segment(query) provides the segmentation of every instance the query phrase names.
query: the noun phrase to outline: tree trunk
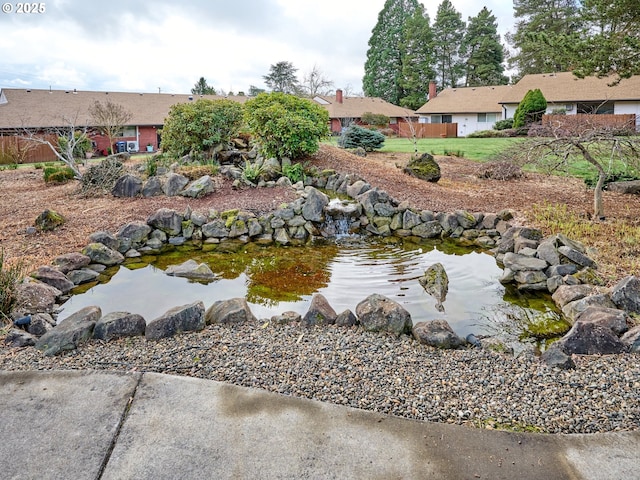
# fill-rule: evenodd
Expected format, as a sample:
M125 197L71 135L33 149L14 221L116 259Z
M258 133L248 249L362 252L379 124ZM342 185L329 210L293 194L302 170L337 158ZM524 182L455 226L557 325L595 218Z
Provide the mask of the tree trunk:
M595 186L594 193L594 220L604 220L605 218L604 214L603 197L603 188L606 177L606 173L603 171L599 171L598 181Z

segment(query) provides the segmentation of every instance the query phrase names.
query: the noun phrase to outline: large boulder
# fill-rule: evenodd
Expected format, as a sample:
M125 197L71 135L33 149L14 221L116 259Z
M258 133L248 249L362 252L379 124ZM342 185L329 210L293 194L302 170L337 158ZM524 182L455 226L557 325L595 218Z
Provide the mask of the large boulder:
M71 271L75 270L80 269L89 265L92 260L87 256L77 252L74 252L61 255L55 258L52 263L59 271L65 274Z
M306 199L302 208L302 215L305 220L313 222L320 222L324 220L324 209L329 203L329 199L327 195L312 187L309 187L306 191Z
M141 179L137 176L132 174L125 174L117 179L114 186L111 191L112 195L116 197L134 197L138 196L141 192L143 183Z
M98 231L91 234L89 238L90 243L101 243L113 250L119 251L120 243L117 237L109 232L105 231Z
M356 306L356 314L362 326L366 331L379 332L389 332L398 335L411 332L412 326L412 321L409 312L398 303L380 294L372 294L362 301Z
M15 298L14 311L22 314L31 313L49 313L53 311L55 307L57 297L61 296L62 292L54 287L41 282L35 282L21 283L16 287Z
M329 324L333 324L336 322L337 314L325 297L321 294L314 294L311 301L309 308L302 320L304 324L308 326Z
M163 189L165 195L170 197L179 195L180 193L189 182L188 178L182 175L175 173L169 173L164 184Z
M86 255L91 259L92 263L96 263L108 266L113 266L121 263L125 260L122 254L109 248L105 245L101 243L91 243L82 250L82 254Z
M189 331L199 331L205 328L205 321L204 316L205 310L203 302L199 301L187 305L175 307L169 310L159 317L150 321L146 326L145 333L145 337L149 340L157 340L162 338L174 336L176 334Z
M629 330L621 337L621 341L625 344L631 353L640 353L640 325L637 325Z
M96 281L100 275L100 273L94 270L87 268L84 268L76 270L70 271L67 275L68 279L75 285L79 285L85 283Z
M436 307L439 312L444 312L444 306L441 304L446 300L446 296L448 292L448 286L449 282L448 277L443 265L440 263L435 263L427 268L423 276L418 279L419 283L427 293L436 299Z
M181 233L182 228L183 216L174 210L166 208L161 208L147 218L147 223L148 225L164 232L168 235L175 236Z
M159 177L155 176L150 176L144 184L141 191L143 197L147 198L156 196L160 196L164 194L163 187L162 183Z
M413 326L412 333L415 339L424 344L434 347L444 349L454 349L459 347L465 343L453 330L446 320L435 320L426 322L420 322Z
M440 168L433 156L427 153L423 153L419 158L412 158L404 169L404 172L410 175L426 181L434 183L438 182L441 176Z
M101 308L94 306L90 306L82 309L68 317L51 330L38 339L35 346L47 356L55 355L63 351L76 349L80 344L89 340L92 336L95 325L101 316Z
M143 317L139 315L126 312L111 312L101 318L95 325L93 333L93 338L108 341L121 337L136 336L141 336L145 334L146 323Z
M627 347L611 329L591 322L576 322L568 333L554 344L568 355L576 354L593 355L618 354L626 351Z
M610 329L617 335L621 335L628 330L631 320L625 311L617 309L591 305L576 316L576 322L580 321L585 322L595 323Z
M616 306L630 313L640 313L640 279L632 275L633 276L628 276L619 281L613 288L611 292L611 298Z
M38 270L32 274L32 277L57 289L64 293L68 292L76 285L71 281L69 280L65 274L54 268L49 266L43 266L38 268Z
M552 296L553 301L561 308L567 304L591 295L595 290L593 286L589 285L562 285L556 290Z
M190 183L180 194L183 196L193 198L200 198L214 192L215 188L215 185L212 179L208 174Z
M207 325L212 324L238 324L256 320L245 298L232 298L232 299L216 301L206 310L205 319Z

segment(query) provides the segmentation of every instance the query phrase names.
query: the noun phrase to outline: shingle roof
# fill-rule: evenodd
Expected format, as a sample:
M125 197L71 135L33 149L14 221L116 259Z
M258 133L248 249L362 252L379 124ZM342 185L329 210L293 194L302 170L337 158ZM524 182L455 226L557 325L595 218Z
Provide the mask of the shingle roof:
M512 86L483 86L477 87L449 88L442 91L434 98L430 100L415 112L419 114L453 114L476 113L499 113L503 110L500 105L500 101Z
M323 95L315 97L323 100L325 102L318 102L329 111L330 118L360 118L363 114L368 112L376 114L381 114L390 117L404 118L405 117L415 117L414 111L394 105L378 97L343 97L343 102L339 103L336 99L335 95L331 96Z
M162 125L172 105L197 100L198 98L221 99L226 97L214 95L206 95L202 96L181 94L143 93L47 90L2 89L0 97L0 128L54 127L69 125L62 119L72 119L77 126L92 125L89 108L96 100L104 103L108 100L123 106L133 114L129 125ZM244 103L249 97L231 95L228 99Z
M519 103L524 97L528 90L539 88L542 92L548 103L556 103L600 101L608 100L615 101L640 101L640 76L634 76L628 79L623 79L618 85L608 86L613 82L614 78L607 78L587 77L581 80L570 72L526 75L500 98L500 103Z

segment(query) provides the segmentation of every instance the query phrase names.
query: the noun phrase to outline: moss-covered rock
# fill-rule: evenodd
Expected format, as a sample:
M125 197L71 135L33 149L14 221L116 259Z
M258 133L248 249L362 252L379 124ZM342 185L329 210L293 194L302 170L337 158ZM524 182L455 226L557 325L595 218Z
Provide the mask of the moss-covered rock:
M413 158L404 169L404 172L415 177L434 183L438 182L441 176L440 168L433 156L427 153L423 153L419 158Z
M63 216L55 211L47 209L42 212L35 220L35 226L39 229L43 231L51 231L65 223L65 220Z

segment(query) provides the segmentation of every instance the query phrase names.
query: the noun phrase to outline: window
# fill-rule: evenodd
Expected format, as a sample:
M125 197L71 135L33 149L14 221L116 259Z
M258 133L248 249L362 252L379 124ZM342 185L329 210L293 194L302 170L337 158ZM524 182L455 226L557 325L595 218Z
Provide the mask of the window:
M477 119L478 123L495 123L497 120L497 114L493 113L478 113L477 115Z
M395 117L391 117L389 121L389 124L397 124L398 122L397 123L397 118Z
M119 132L118 133L117 137L136 137L137 135L137 130L135 126L128 126L123 128L124 129Z
M431 123L452 123L452 115L432 115L431 118Z
M590 114L614 114L614 102L586 102L584 103L577 103L577 113Z

